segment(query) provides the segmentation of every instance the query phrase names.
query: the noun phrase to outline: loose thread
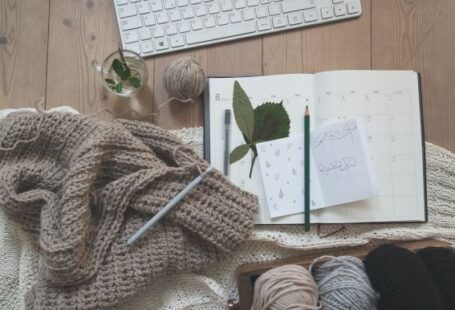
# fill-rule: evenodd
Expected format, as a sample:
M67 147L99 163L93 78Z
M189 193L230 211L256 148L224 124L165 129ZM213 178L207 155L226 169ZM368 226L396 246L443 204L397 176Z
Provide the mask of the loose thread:
M38 140L40 136L41 132L41 127L44 120L45 113L43 108L42 106L44 102L43 98L40 98L33 103L34 107L41 116L39 120L37 128L35 137L28 139L20 139L15 142L11 147L5 147L1 145L0 146L0 151L10 151L15 150L18 145L21 144L25 144L34 142Z

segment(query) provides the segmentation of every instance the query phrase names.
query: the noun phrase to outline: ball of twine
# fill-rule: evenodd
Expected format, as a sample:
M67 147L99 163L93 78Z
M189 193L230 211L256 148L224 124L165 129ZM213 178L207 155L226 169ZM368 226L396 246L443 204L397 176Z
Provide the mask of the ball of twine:
M205 74L201 65L191 57L183 57L170 63L165 70L163 78L164 86L171 98L183 102L191 102L200 95L201 95L205 87Z
M423 261L413 252L403 248L392 245L382 245L369 253L364 262L367 273L374 288L379 292L378 310L402 310L406 309L421 310L440 310L444 309L442 299L439 291L431 275L427 269Z
M322 256L313 261L310 267L310 271L313 274L319 290L321 307L325 310L341 310L346 309L355 310L376 309L377 294L372 287L366 272L362 261L355 257L349 256L331 257L333 256Z
M318 302L319 296L318 289L312 276L308 270L301 266L295 265L286 265L269 270L260 276L255 283L254 290L254 298L251 310L270 310L303 309L308 310L321 309Z

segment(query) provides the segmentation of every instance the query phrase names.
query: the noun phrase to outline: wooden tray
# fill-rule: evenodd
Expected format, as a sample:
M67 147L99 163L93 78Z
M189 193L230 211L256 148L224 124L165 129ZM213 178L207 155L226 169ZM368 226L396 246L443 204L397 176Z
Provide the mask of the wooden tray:
M253 300L254 283L261 274L273 268L288 264L296 264L308 268L312 261L316 258L322 255L343 256L354 256L360 259L364 259L368 253L382 243L372 245L346 248L339 248L332 250L316 250L308 252L304 255L290 258L281 259L263 263L253 263L241 265L236 269L235 273L239 295L239 303L235 304L231 302L231 309L250 310ZM420 240L422 241L402 242L386 242L414 251L428 247L441 247L450 248L449 244L445 242L432 240Z

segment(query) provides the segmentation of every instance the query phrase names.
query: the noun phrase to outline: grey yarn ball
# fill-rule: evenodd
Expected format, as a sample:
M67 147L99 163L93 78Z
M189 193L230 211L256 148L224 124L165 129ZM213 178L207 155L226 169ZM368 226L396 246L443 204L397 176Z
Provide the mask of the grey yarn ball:
M350 256L330 257L324 256L315 260L310 267L310 271L312 272L318 287L320 295L320 301L323 310L375 310L378 297L370 282L363 263L360 259ZM320 267L314 267L317 265L325 261Z

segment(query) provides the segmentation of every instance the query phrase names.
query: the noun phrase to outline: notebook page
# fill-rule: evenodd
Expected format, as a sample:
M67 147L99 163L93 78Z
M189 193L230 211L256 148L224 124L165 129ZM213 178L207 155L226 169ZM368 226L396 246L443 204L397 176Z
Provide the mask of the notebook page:
M235 78L210 78L209 83L209 94L210 160L212 165L221 171L223 170L224 154L224 112L226 108L232 110L232 102L234 81L238 81L250 98L253 108L267 101L279 102L283 99L283 104L290 117L290 135L301 134L303 130L303 118L305 105L309 105L312 110L313 94L314 87L313 82L313 75L301 74L291 74L287 75L263 76ZM239 187L258 195L260 208L256 223L303 223L303 215L296 215L271 221L264 199L264 190L262 182L260 166L257 159L254 165L252 179L248 177L252 157L251 150L247 155L230 166L230 180ZM230 151L245 142L241 133L237 126L232 112L230 147Z
M315 74L315 91L317 115L316 121L318 127L345 119L356 118L366 127L369 150L379 185L379 194L376 198L318 211L316 215L319 222L334 223L411 221L425 221L425 211L424 166L422 155L423 150L421 121L418 84L418 76L415 72L405 71L336 71Z
M362 200L376 196L378 190L375 176L368 151L364 128L355 118L347 121L343 121L312 132L311 137L311 150L316 166L316 171L321 188L323 198L326 206L334 206L350 202Z
M262 178L265 190L266 204L272 218L304 212L304 140L304 135L296 135L291 137L275 140L258 144L258 156L262 174ZM319 209L325 206L323 199L314 161L314 156L310 156L311 164L310 170L311 200L311 210Z

